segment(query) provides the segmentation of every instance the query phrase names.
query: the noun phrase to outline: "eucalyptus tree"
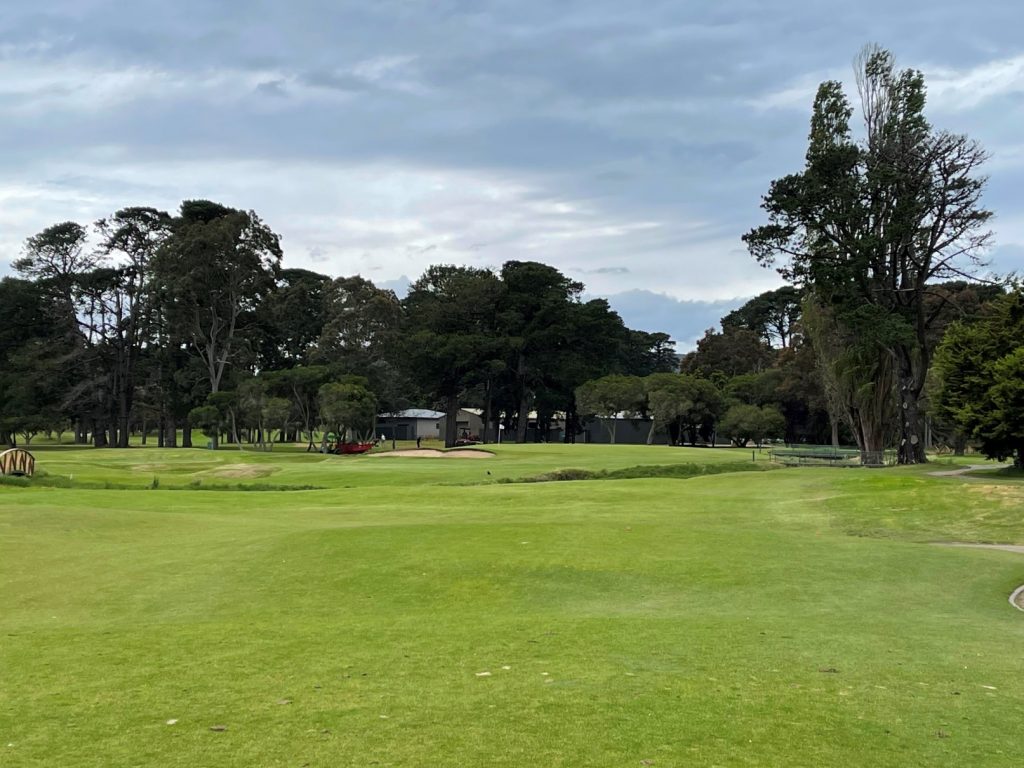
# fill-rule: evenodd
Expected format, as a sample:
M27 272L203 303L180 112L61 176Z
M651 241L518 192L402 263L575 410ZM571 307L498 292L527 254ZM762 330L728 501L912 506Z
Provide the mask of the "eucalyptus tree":
M504 290L502 282L492 271L465 267L437 265L430 267L412 286L403 303L405 323L401 347L402 365L424 390L441 402L447 415L445 437L446 446L453 446L457 437L457 418L460 398L468 387L477 382L480 372L502 359L506 348L498 329L498 313Z
M647 406L651 419L651 425L647 440L648 445L653 444L655 434L661 430L667 432L669 444L675 444L679 437L681 420L693 409L695 394L692 376L675 373L660 372L649 375L643 379L647 401Z
M130 207L118 211L109 218L99 220L95 225L100 238L99 252L107 259L113 259L115 264L108 277L110 323L106 334L112 395L116 412L117 447L127 447L130 422L141 358L145 347L151 340L154 309L150 292L150 269L154 258L170 233L170 216L165 212L145 207Z
M295 366L295 367L262 373L262 377L266 380L271 392L278 397L287 398L291 404L291 408L298 417L300 426L300 433L305 432L307 436L307 452L315 450L314 429L317 423L319 402L318 397L319 388L331 380L332 374L329 366Z
M594 415L600 419L608 431L611 443L615 444L618 417L635 418L645 409L647 395L643 379L639 377L619 374L612 374L584 383L576 389L576 400L581 413Z
M358 275L334 279L324 286L321 331L310 356L316 363L330 365L335 372L365 377L384 409L390 412L407 407L408 382L402 373L400 362L400 335L402 324L402 304L393 291L379 288L370 281Z
M793 344L793 337L799 325L802 297L800 291L792 286L784 286L778 289L759 294L737 309L724 316L721 321L723 328L734 327L744 328L758 334L767 344L787 348Z
M205 200L185 201L171 226L171 233L157 254L153 264L156 285L161 295L161 309L164 321L202 363L209 390L213 394L219 390L227 368L244 351L254 352L252 340L246 338L246 332L256 327L255 310L273 288L282 256L279 238L254 212L236 210Z
M257 322L259 326L258 353L258 367L262 370L278 370L309 363L323 332L327 302L327 292L333 280L328 276L304 269L289 268L281 269L275 280L275 288L266 295L257 310Z
M334 431L343 440L351 436L358 440L371 439L375 431L378 400L367 385L368 381L364 377L348 376L339 381L327 383L320 387L318 393L320 418L327 431Z
M569 351L573 327L573 306L578 304L584 285L568 278L555 268L538 262L508 261L501 268L501 279L504 289L500 320L501 331L507 342L508 354L507 370L516 400L516 442L525 443L530 407L537 391L543 384L545 372L549 370L558 356Z

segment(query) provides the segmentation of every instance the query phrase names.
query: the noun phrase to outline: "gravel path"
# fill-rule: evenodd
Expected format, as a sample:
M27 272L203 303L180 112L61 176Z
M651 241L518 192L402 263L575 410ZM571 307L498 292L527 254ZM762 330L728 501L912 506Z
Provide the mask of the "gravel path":
M1009 599L1011 604L1020 610L1024 612L1024 585L1020 586L1011 595Z
M1024 554L1024 545L1004 544L992 544L970 543L957 542L947 543L937 543L938 546L986 549L991 549L1014 552Z
M1000 468L1000 465L983 464L976 464L954 470L933 471L926 474L937 477L947 477L962 476L972 471L983 469Z

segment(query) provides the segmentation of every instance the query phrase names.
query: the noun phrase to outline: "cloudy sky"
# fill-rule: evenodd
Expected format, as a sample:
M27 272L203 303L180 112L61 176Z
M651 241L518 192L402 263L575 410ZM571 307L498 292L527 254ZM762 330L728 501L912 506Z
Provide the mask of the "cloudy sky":
M851 62L862 44L875 41L893 49L900 64L926 73L932 123L979 139L990 152L988 205L997 212L994 270L1024 269L1024 49L1019 0L864 0L860 2L729 0L624 3L620 0L423 0L253 0L241 1L4 0L0 10L0 275L28 237L56 220L90 221L127 204L148 204L171 210L183 199L202 197L257 211L285 239L286 263L338 275L356 273L396 288L436 262L496 267L508 259L542 260L585 282L591 294L607 296L631 326L671 332L684 350L725 312L749 296L778 285L775 275L754 265L738 238L761 220L757 203L772 178L800 168L813 90L823 78L851 79Z

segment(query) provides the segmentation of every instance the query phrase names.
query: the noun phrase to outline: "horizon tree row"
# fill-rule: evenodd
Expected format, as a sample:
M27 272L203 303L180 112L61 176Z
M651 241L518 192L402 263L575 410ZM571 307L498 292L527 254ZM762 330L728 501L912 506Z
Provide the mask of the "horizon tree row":
M255 214L204 200L186 200L175 216L150 207L128 207L88 228L72 221L55 224L27 240L23 256L13 264L18 277L0 279L0 440L12 444L41 432L73 432L75 442L127 448L131 434L155 434L160 447L191 446L191 428L203 429L215 449L224 436L236 443L242 434L265 445L267 428L313 443L312 433L321 425L372 435L366 413L393 412L414 404L438 406L451 415L464 405L480 406L495 434L499 423L522 443L531 411L543 425L557 412L569 415L569 440L580 425L574 390L585 380L610 373L643 375L676 369L676 358L669 335L630 330L603 299L582 301L583 285L542 263L509 261L499 271L444 265L429 266L403 299L359 276L333 278L307 270L283 268L280 237ZM448 418L447 444L455 441L456 418Z
M721 319L721 330L709 329L693 351L682 357L679 373L659 373L645 377L609 375L586 382L576 390L580 413L601 419L615 443L615 428L623 419L646 423L648 445L660 434L668 444L712 444L724 437L737 447L777 438L787 442L838 446L853 443L860 447L858 411L842 398L857 388L862 402L872 399L880 409L895 408L892 380L862 381L863 370L830 365L840 352L831 348L820 355L821 344L844 343L820 330L822 307L794 288L787 286L758 295ZM926 300L927 313L933 317L926 340L926 353L934 359L920 404L925 420L924 445L962 455L969 444L991 458L1020 460L1024 452L1024 398L1021 387L1020 361L1024 356L1024 293L1020 286L1007 287L961 280L933 284ZM897 446L901 436L896 414L892 412L882 438L883 451Z

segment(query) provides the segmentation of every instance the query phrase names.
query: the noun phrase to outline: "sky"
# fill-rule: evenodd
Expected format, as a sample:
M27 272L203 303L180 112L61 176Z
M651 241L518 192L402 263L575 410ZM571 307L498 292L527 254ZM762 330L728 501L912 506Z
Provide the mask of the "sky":
M495 268L510 259L543 261L586 283L589 296L606 296L630 327L671 333L684 352L726 312L781 281L749 257L739 237L765 220L758 206L772 179L801 169L814 90L823 79L852 82L852 61L864 43L876 42L894 51L899 65L923 70L929 90L928 116L936 127L970 135L989 151L987 204L996 214L990 268L999 273L1024 269L1024 13L1017 0L777 1L466 0L294 0L289 1L5 0L0 10L0 275L17 258L27 237L58 221L90 222L129 204L174 210L182 199L206 198L257 212L283 239L286 266L366 278L399 291L433 262Z

